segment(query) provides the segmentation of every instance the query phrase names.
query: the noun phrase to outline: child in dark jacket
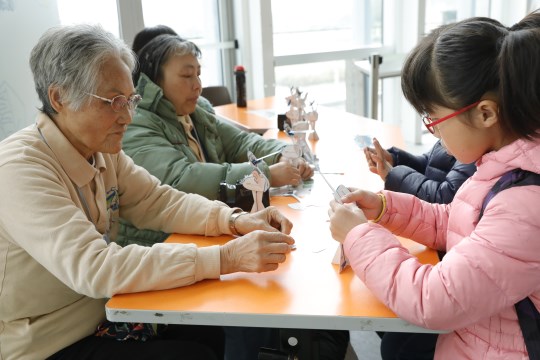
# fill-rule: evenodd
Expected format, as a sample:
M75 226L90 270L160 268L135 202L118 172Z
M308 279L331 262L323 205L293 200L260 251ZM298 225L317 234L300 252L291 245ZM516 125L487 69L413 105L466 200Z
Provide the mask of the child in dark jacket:
M381 146L377 139L374 139L374 148L366 147L364 150L370 171L379 175L385 182L385 190L408 193L428 202L446 204L452 201L456 192L463 183L467 179L477 170L475 164L463 164L447 153L440 140L427 152L421 155L415 155L395 147L385 150Z

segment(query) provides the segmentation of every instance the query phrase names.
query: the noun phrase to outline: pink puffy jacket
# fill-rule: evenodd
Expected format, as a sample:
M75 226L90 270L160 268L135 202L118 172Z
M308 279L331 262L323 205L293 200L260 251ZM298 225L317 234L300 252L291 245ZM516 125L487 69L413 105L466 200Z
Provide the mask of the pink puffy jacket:
M356 274L374 293L377 297L402 318L412 323L427 328L451 331L438 337L435 359L527 359L527 353L514 308L515 303L528 296L540 307L540 186L516 187L502 191L491 200L480 222L478 216L485 196L499 177L509 170L519 168L540 173L540 141L518 140L497 151L486 154L477 163L478 170L458 191L452 203L448 205L430 204L407 194L386 192L388 209L379 224L371 223L362 224L350 231L344 243L346 254ZM435 266L421 264L403 248L393 234L409 238L433 248L448 251L443 260Z

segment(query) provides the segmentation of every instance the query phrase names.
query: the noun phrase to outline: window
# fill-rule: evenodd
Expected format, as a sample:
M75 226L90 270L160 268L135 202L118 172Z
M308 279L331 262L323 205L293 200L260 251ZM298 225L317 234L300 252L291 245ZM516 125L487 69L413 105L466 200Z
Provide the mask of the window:
M148 27L162 24L169 26L176 31L178 35L195 43L201 48L202 55L201 64L201 77L203 86L218 85L223 84L221 66L221 51L216 44L220 42L220 38L218 8L217 0L201 0L197 1L187 0L142 0L144 24Z
M276 56L341 50L354 48L375 43L381 43L382 36L381 27L381 0L341 0L338 7L335 2L324 0L272 0L272 9L274 52Z
M529 12L534 10L540 3L538 0L517 0L510 2L504 2L492 0L463 0L452 2L441 0L426 0L425 26L424 29L427 33L440 25L451 23L475 16L486 16L498 20L506 26L510 26L519 21Z
M345 80L345 62L341 60L339 61L334 61L311 63L276 67L275 71L276 77L276 96L283 99L290 95L290 86L299 87L301 91L308 94L308 101L314 101L319 104L323 104L327 106L343 107L346 95Z
M93 24L100 24L108 31L119 37L119 25L116 1L104 0L94 0L90 2L86 1L62 0L57 0L58 11L60 22L63 25L82 23Z
M276 96L281 97L289 95L290 86L298 86L302 90L309 93L308 98L321 104L345 109L346 87L346 60L351 61L357 54L354 50L380 45L382 41L382 0L342 0L338 6L333 2L325 0L272 0L272 12L274 56L278 59L275 69L275 88ZM324 55L331 52L338 54L329 59ZM285 60L286 65L280 64L281 60ZM291 61L285 59L296 59Z
M455 22L474 16L489 16L490 0L476 0L464 3L462 2L451 2L443 0L427 0L426 3L425 33L428 33L435 28L441 25Z

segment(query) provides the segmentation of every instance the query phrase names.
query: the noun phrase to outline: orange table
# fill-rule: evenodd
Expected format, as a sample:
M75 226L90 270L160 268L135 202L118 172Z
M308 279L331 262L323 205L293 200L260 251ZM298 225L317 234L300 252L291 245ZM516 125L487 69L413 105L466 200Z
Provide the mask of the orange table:
M405 146L400 127L395 125L391 125L350 113L327 107L319 106L317 110L319 114L319 119L316 123L316 130L319 137L318 141L306 141L319 160L320 169L331 181L334 174L339 174L345 177L334 180L342 182L346 185L377 191L384 187L383 183L379 176L369 172L364 153L355 142L355 136L364 135L377 138L383 147L387 148L394 146L405 148ZM278 138L286 141L290 141L286 133L275 128L271 128L262 135L266 138ZM273 101L271 97L266 101Z
M255 132L262 134L268 129L277 128L277 119L278 107L284 112L286 111L286 103L285 99L281 102L273 97L254 100L248 100L246 108L237 107L236 103L218 106L214 107L216 115L234 125L246 131Z
M301 199L301 211L288 206L298 200L291 197L271 197L271 205L278 207L294 224L292 234L298 247L276 271L258 274L240 273L225 275L219 280L207 280L181 288L132 294L115 295L106 305L107 319L114 321L213 325L252 326L284 328L370 330L414 332L429 332L396 317L394 313L377 300L349 268L340 274L338 266L331 263L338 245L331 237L327 220L328 203L332 197L331 191L319 174L315 174L310 193ZM354 144L354 134L366 134L377 136L383 145L402 145L399 129L383 123L329 109L321 109L317 126L320 138L318 142L310 142L312 148L320 160L320 169L335 187L341 183L376 190L383 187L380 177L369 173L362 151ZM225 243L231 236L211 237L180 235L176 234L169 237L168 242L192 242L200 246ZM406 239L402 239L403 244L424 263L436 263L438 259L436 252ZM276 130L269 130L264 136L287 138Z
M167 290L114 296L106 305L107 318L112 321L213 325L254 326L284 328L371 330L412 332L427 331L398 318L387 307L380 303L354 274L350 267L339 274L338 266L330 263L338 244L330 237L325 209L310 207L300 211L289 208L286 204L296 200L289 198L272 198L273 205L277 205L295 224L292 234L297 243L297 247L277 271L257 274L239 273L222 276L220 280L206 280L186 287ZM215 238L172 234L168 242L193 242L201 246L226 243L231 237L225 236ZM416 243L403 239L404 244L425 263L437 263L436 253Z

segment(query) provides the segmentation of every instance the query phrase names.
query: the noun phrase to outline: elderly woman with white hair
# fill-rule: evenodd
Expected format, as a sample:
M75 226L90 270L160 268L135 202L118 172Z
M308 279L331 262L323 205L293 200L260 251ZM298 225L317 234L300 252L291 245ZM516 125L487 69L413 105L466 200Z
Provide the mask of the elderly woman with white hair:
M106 299L115 294L164 289L185 286L204 279L218 279L220 275L239 271L254 272L272 271L284 261L294 241L289 235L292 224L273 207L256 214L242 214L239 210L194 194L187 194L160 183L121 151L122 138L140 98L132 84L132 71L135 65L134 55L123 42L96 26L80 25L49 29L32 50L30 63L42 107L35 124L14 134L0 143L0 259L0 358L5 359L213 359L223 356L223 328L172 325L155 329L145 324L125 324L121 327L104 326ZM138 227L165 231L169 233L190 233L210 236L224 234L245 234L223 245L198 248L192 244L159 243L151 247L133 245L122 247L114 243L120 214Z

